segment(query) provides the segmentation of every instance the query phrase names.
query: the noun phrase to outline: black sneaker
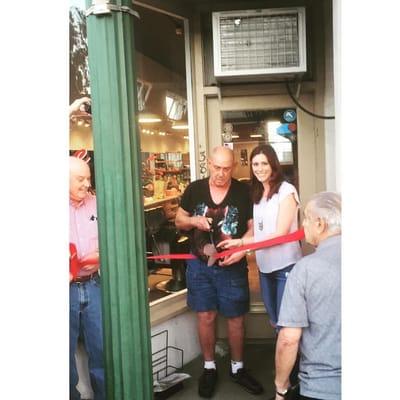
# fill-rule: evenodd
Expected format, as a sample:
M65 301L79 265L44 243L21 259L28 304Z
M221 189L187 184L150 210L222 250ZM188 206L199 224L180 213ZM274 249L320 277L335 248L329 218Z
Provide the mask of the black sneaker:
M250 376L246 369L242 368L240 368L235 374L230 371L230 375L233 380L240 385L248 392L252 394L257 395L263 393L264 390L261 384L256 381L252 376Z
M203 373L199 379L198 392L199 396L204 398L208 398L212 397L213 394L216 386L217 378L217 373L216 369L207 369L205 367Z

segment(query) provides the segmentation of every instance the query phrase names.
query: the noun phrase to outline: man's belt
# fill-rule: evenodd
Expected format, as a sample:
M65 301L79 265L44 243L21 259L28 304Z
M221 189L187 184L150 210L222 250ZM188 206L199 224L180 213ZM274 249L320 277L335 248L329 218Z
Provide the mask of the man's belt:
M75 278L70 282L72 283L81 283L86 282L94 278L99 276L98 272L97 271L89 275L83 276L79 276Z

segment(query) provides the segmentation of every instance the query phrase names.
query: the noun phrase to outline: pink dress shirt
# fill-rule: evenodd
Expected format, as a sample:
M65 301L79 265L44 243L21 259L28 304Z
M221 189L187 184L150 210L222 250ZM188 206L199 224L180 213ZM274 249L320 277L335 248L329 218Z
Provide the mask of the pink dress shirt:
M96 196L90 194L76 207L70 200L70 243L74 243L76 246L78 259L82 258L91 252L98 251L98 234L97 217ZM78 276L84 276L90 274L82 269L78 274Z

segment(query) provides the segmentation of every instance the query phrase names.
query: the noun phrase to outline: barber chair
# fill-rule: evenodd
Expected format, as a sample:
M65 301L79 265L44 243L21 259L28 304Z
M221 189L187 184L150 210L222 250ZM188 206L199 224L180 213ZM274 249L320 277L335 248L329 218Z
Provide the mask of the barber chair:
M189 253L189 238L181 234L176 228L173 222L169 221L166 217L163 207L161 206L145 210L146 238L146 251L147 255L155 255L168 254L185 253ZM186 288L185 271L185 260L171 260L163 259L161 260L148 260L148 267L150 271L160 268L172 268L172 278L168 280L160 282L156 285L156 289L170 293L178 291Z

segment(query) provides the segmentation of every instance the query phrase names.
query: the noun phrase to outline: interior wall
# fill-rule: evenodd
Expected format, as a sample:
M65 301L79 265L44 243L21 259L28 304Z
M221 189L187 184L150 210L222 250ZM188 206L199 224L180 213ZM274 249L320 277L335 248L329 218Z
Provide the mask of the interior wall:
M234 156L236 161L236 165L234 170L234 174L233 174L236 179L240 179L242 178L246 179L250 179L250 155L252 151L258 144L258 142L235 142L234 147ZM248 165L241 165L240 161L241 151L243 150L247 150Z
M189 147L188 140L181 138L165 136L151 135L142 135L141 142L141 152L174 152L189 153Z
M93 136L91 127L81 127L74 125L70 131L70 150L78 150L80 149L93 150Z
M182 137L178 137L178 134L171 136L146 135L142 135L141 140L141 152L174 152L189 153L189 144L188 140L183 138L184 133L180 133ZM77 127L70 131L70 150L77 150L82 149L93 150L93 137L91 128Z

